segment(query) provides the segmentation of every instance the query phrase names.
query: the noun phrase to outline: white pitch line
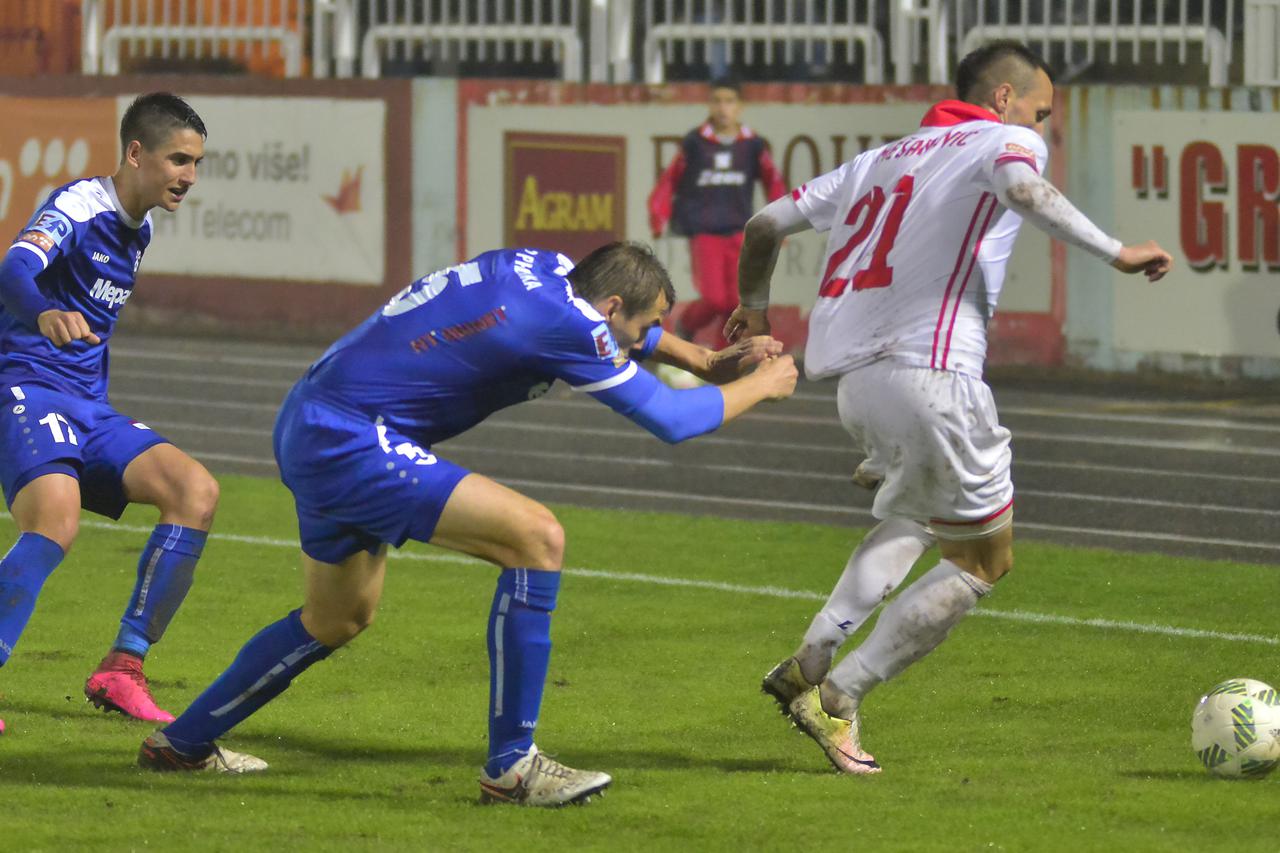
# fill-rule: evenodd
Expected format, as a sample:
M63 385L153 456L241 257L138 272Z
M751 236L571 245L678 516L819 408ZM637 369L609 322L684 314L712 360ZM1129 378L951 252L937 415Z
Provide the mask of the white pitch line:
M997 610L981 608L974 611L978 616L1018 622L1079 628L1090 628L1192 639L1205 639L1280 646L1280 637L1242 633L1232 633L1159 624L1097 618L1082 618L1017 610ZM824 593L771 586L754 586L704 580L572 567L563 570L567 575L610 581L640 583L649 585L688 588L780 599L795 599L824 602L828 596ZM485 561L458 554L393 551L388 552L392 559L490 567ZM209 539L247 544L294 549L299 548L296 541L269 537L219 533L211 533ZM114 531L144 534L150 534L153 528L87 519L81 521L81 526ZM4 518L11 518L8 513L0 513Z

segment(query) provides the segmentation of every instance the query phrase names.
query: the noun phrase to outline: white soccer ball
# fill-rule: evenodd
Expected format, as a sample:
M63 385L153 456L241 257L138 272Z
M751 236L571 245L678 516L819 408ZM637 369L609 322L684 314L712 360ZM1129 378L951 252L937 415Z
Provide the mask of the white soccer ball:
M1280 693L1265 683L1248 678L1235 678L1220 683L1198 701L1192 717L1192 748L1207 770L1213 775L1230 778L1261 778L1280 765Z

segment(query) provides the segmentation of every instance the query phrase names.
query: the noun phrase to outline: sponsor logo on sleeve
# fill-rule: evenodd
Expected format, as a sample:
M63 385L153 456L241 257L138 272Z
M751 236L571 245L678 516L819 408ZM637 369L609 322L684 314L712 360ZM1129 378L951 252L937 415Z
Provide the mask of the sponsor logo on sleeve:
M1028 158L1034 161L1036 158L1035 152L1029 148L1019 144L1011 142L1006 142L1005 146L1004 153Z
M612 361L616 365L620 365L627 359L619 350L607 324L603 323L593 328L592 333L597 355L600 359Z
M28 229L28 233L35 232L42 232L48 236L55 245L60 245L66 237L72 233L72 227L69 218L60 211L53 209L46 209L38 214Z
M56 244L53 238L44 232L31 230L23 233L18 238L18 242L23 242L28 243L38 248L45 253L52 251Z

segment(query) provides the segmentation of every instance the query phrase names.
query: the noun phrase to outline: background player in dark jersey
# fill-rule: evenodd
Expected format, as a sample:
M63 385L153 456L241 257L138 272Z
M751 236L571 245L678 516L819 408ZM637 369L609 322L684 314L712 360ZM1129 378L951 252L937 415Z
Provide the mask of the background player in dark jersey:
M306 604L252 638L230 667L172 724L144 741L138 763L158 770L256 771L267 767L260 759L216 748L214 741L286 688L295 676L359 634L370 622L382 591L387 545L421 540L488 560L501 568L487 626L490 661L489 756L480 780L483 800L549 806L583 800L611 783L607 774L571 769L538 752L533 740L550 653L550 614L556 605L565 533L547 508L516 492L433 454L430 446L467 430L496 410L540 396L556 378L592 396L667 441L676 442L713 430L762 400L790 396L796 383L796 367L775 340L761 337L716 355L665 334L658 325L675 298L667 273L646 247L616 242L592 252L576 267L562 255L528 248L490 252L417 281L329 349L286 397L275 428L275 451L284 481L295 497L306 578ZM671 361L712 381L738 376L738 367L759 364L754 372L726 384L676 391L639 369L629 355Z
M712 83L708 120L685 135L680 152L660 177L648 200L653 237L659 237L670 220L673 232L689 237L693 282L701 298L683 311L676 328L677 335L690 339L705 326L713 323L717 336L738 303L737 272L744 227L754 211L754 184L759 179L770 202L784 195L787 189L762 139L741 122L742 103L737 83L720 79ZM716 348L727 345L721 336Z
M218 501L218 485L204 467L145 426L115 411L107 401L108 344L152 234L150 209L176 210L196 179L196 167L203 155L204 123L183 99L161 92L136 98L121 123L122 158L115 176L77 180L54 191L18 236L0 264L0 483L21 536L0 563L0 666L6 662L30 616L41 587L75 540L81 507L117 519L128 502L151 504L160 510L159 522L141 553L135 588L113 647L85 684L85 693L96 705L145 720L168 721L173 717L155 705L142 672L142 662L151 644L159 640L187 592Z

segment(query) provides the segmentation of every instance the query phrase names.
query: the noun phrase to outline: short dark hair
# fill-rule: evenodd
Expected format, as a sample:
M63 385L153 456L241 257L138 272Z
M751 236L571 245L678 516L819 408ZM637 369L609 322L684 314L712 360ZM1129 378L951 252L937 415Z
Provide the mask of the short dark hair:
M139 96L130 104L121 121L120 132L122 152L127 149L131 141L138 140L144 149L152 150L167 140L171 133L181 128L187 128L199 133L202 138L208 138L204 123L192 107L181 97L165 92L156 92Z
M675 291L667 272L648 245L631 241L618 241L601 246L586 256L569 272L567 277L579 297L594 303L613 295L621 296L626 314L631 315L650 309L657 301L660 293L666 296L668 307L675 305Z
M1053 72L1041 57L1021 42L1013 40L997 40L988 43L970 52L959 62L956 72L956 93L960 100L975 103L974 99L984 96L986 92L974 92L978 89L985 89L987 83L993 88L1004 81L989 81L990 72L1007 60L1012 59L1024 66L1026 71L1042 70L1053 81ZM1015 83L1015 87L1021 92L1027 87Z
M727 89L731 90L741 98L741 84L735 79L728 77L714 78L710 83L711 92L717 89Z

